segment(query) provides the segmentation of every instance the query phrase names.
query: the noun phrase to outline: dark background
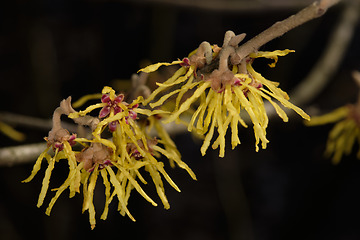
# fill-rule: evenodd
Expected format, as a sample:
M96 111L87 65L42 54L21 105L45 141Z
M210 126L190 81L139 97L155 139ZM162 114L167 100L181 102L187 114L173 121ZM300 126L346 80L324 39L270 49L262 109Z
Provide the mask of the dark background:
M116 211L117 205L112 203L107 221L100 220L103 203L103 190L101 184L96 187L95 200L98 218L96 228L91 232L88 220L88 213L81 214L82 195L69 199L64 192L55 205L50 217L45 215L45 209L51 198L51 191L45 200L44 206L38 209L36 205L44 170L39 173L32 182L25 184L20 183L31 173L32 163L0 168L0 239L126 239L240 239L271 240L294 239L360 239L360 162L356 158L357 147L336 166L323 156L330 125L309 128L304 126L300 117L294 115L287 124L276 117L270 120L267 137L270 141L266 150L255 151L252 127L238 131L242 144L232 151L229 146L224 159L219 159L217 151L209 150L203 158L199 151L201 143L186 133L173 136L184 160L198 176L198 181L193 181L184 170L167 168L170 175L183 192L178 193L166 184L166 192L171 206L171 210L164 210L150 185L144 189L160 206L153 207L134 191L130 199L129 209L138 222L133 222ZM0 110L30 116L48 119L61 100L69 95L76 99L85 94L100 92L104 85L115 85L117 80L127 79L140 68L142 61L170 61L183 58L204 40L221 46L224 34L228 30L232 30L237 34L245 32L248 40L272 24L287 17L301 9L298 5L282 5L285 1L277 1L278 7L269 8L259 3L253 8L249 7L252 1L238 1L239 10L218 9L152 2L134 1L58 1L24 1L3 1L0 5ZM293 49L297 51L280 58L275 70L268 68L266 60L255 62L255 67L267 78L281 83L280 87L288 92L305 77L321 54L344 6L339 5L329 10L323 17L312 21L265 45L262 50ZM358 90L351 78L351 71L360 69L360 29L358 25L345 57L329 84L321 94L307 106L300 106L307 111L315 106L325 112L356 100ZM16 128L27 135L26 143L41 142L47 131L19 126ZM68 165L58 163L51 181L51 187L60 186ZM20 144L0 135L0 147Z

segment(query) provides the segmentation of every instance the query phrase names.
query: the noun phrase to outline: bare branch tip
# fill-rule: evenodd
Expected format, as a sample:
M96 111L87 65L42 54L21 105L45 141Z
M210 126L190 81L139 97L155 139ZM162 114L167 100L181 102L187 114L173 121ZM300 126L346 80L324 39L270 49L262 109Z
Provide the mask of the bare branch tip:
M60 107L62 110L64 114L69 115L71 113L75 112L75 111L72 107L71 101L72 99L70 95L69 97L61 101L60 106Z
M210 43L206 41L205 41L200 44L198 52L199 51L200 51L199 54L204 55L206 60L206 63L209 64L211 63L212 59L212 49Z
M327 9L328 9L334 5L338 4L341 0L320 0L318 3L319 10L320 12L319 14L321 15L325 13Z
M246 37L246 34L244 33L237 35L231 38L231 39L228 44L229 44L229 46L237 47L240 42Z

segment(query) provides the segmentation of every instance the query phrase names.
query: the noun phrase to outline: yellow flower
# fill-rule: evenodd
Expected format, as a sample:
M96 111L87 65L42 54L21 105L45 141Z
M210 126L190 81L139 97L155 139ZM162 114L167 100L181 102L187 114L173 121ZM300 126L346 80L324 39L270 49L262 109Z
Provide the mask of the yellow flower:
M248 127L241 115L243 108L247 112L253 124L256 142L255 143L256 151L260 150L257 144L261 143L264 150L268 142L266 135L266 130L268 123L268 119L264 105L263 99L268 100L275 109L278 115L286 122L288 118L284 111L274 100L274 99L281 103L284 107L291 108L308 121L310 118L303 110L289 102L289 98L287 94L278 87L278 83L267 80L254 70L251 64L255 58L263 57L275 60L269 67L274 67L279 56L284 56L293 50L279 50L271 52L255 52L249 55L241 64L232 66L230 71L227 61L228 55L226 55L225 63L221 63L221 51L220 54L220 64L219 69L213 70L210 74L197 76L196 70L205 65L197 59L202 57L203 51L199 54L195 51L196 58L186 58L181 62L177 61L170 64L179 64L183 66L175 72L173 76L163 83L159 84L159 87L143 102L146 104L152 101L149 105L154 108L161 105L173 95L178 94L174 110L168 119L163 122L167 123L173 121L179 121L181 115L191 107L194 103L198 101L198 105L188 125L188 130L206 136L200 151L204 156L211 142L216 129L219 135L212 145L213 149L220 148L219 156L223 157L225 153L225 137L227 130L230 126L232 132L231 137L232 148L235 148L240 142L238 135L238 126L239 122L243 127ZM160 63L140 70L140 71L149 72L155 71L158 67L166 64ZM172 91L153 101L159 93L169 89L169 88L175 86L179 87ZM192 91L192 95L181 103L183 96L187 91Z
M46 139L48 146L38 158L29 177L22 182L28 182L32 180L40 169L43 158L48 161L37 206L41 207L49 187L51 174L56 162L62 159L68 160L69 168L69 173L67 178L61 186L53 190L55 194L46 210L46 214L49 215L57 199L69 187L71 197L80 192L80 186L82 186L84 198L82 211L88 211L91 230L96 226L95 208L93 201L94 191L99 174L101 175L105 190L105 205L104 210L100 218L106 220L110 204L115 197L119 200L118 210L122 216L127 215L131 220L135 221L127 207L129 198L133 188L149 202L153 205L158 206L143 190L139 183L148 184L142 175L144 170L149 173L158 195L167 210L170 206L165 193L163 178L176 190L181 191L164 169L164 163L155 158L164 155L171 163L175 163L189 173L192 178L196 180L196 176L188 166L181 160L181 156L172 140L155 119L154 115L167 113L161 110L152 111L139 108L142 98L138 98L129 104L124 101L124 94L116 95L114 89L105 86L101 96L95 95L86 96L76 104L81 105L88 100L101 97L101 103L89 106L83 111L77 112L71 108L70 99L64 100L54 112L53 123L53 128ZM65 114L79 124L89 126L92 131L92 139L78 138L74 134L70 135L68 131L61 127L61 114ZM146 116L157 130L160 139L152 138L144 132L144 128L139 126L137 120L138 113ZM92 117L87 114L98 108L102 108L97 118ZM112 138L107 140L102 136L105 129L111 130ZM74 151L73 146L78 142L83 147L81 151ZM53 157L47 152L51 149L55 150Z
M113 150L115 160L111 162L117 167L128 171L131 176L137 178L146 185L146 182L140 173L139 169L143 167L149 173L152 178L158 194L164 206L167 210L170 206L166 197L161 176L162 175L172 187L178 191L181 191L165 171L163 163L156 160L155 156L163 155L171 161L175 162L181 167L188 171L191 176L196 179L195 175L187 165L181 161L181 157L177 150L175 145L167 135L156 125L162 137L159 142L165 146L165 149L157 145L158 141L150 138L144 132L138 125L136 119L138 113L150 117L153 115L165 113L163 110L157 110L151 111L146 109L142 109L138 107L142 99L140 96L130 104L120 101L111 105L114 109L117 105L122 109L112 115L111 109L109 116L107 113L105 119L101 121L93 131L93 136L95 140L109 147ZM113 133L112 141L102 138L101 134L107 126ZM96 108L90 105L86 110L70 114L69 117L83 116ZM157 205L144 192L138 184L134 186L142 196L154 205ZM114 91L110 87L105 87L102 94L109 94L111 100L116 99ZM127 187L129 191L126 198L126 203L133 187ZM116 126L112 128L108 126L116 121ZM102 107L102 112L106 106L98 104L97 107Z
M162 147L156 146L152 147L158 152L166 156L169 161L171 168L175 168L176 165L183 169L187 171L190 176L196 181L196 177L193 171L189 168L187 164L181 160L181 155L172 139L164 128L164 126L160 123L160 119L166 118L165 115L158 114L154 115L148 117L146 123L142 125L143 132L147 133L147 137L149 138L149 134L154 128L156 133L154 134L158 136L157 142L164 146Z
M80 172L82 165L78 165L75 157L75 153L72 149L71 145L75 145L74 144L77 140L74 135L64 135L61 142L57 140L58 141L52 141L47 138L48 146L40 155L36 161L33 168L31 175L26 179L21 182L28 182L32 180L36 175L41 168L41 164L43 159L47 159L48 165L42 183L42 187L38 198L37 207L41 207L45 198L49 187L51 174L56 162L58 162L62 159L67 159L69 166L69 174L67 179L62 186L56 189L56 194L52 199L50 203L46 212L49 215L52 208L57 199L64 190L69 187L70 189L70 197L74 196L76 192L80 192ZM48 152L52 147L54 151L54 156L51 156Z
M347 106L340 107L329 113L321 116L312 117L311 121L306 123L307 126L314 126L335 123L334 127L333 127L328 136L328 138L325 153L325 157L331 157L334 164L339 163L343 155L349 155L356 141L357 141L360 146L360 139L359 114L356 106L352 105L345 105ZM360 159L360 149L357 154L357 158Z

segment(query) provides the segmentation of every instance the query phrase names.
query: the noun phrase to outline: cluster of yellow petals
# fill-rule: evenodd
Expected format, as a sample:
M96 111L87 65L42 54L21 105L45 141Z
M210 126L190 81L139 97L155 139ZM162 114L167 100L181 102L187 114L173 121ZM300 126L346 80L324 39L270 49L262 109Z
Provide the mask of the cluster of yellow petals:
M353 105L348 105L336 109L329 113L319 116L312 117L311 121L307 122L306 125L311 126L315 126L336 123L332 129L329 133L325 153L325 157L331 157L334 164L339 163L343 155L349 155L353 148L356 141L357 141L360 147L360 129L358 119L354 113L355 109ZM357 158L360 159L360 149L357 153Z
M56 147L54 157L48 153L52 146L50 145L38 158L29 177L22 182L30 182L40 169L42 160L46 159L48 163L38 201L38 208L42 205L49 186L51 174L55 164L61 159L67 159L69 166L69 174L66 181L58 188L52 190L56 192L45 213L49 215L54 204L62 192L69 187L71 197L80 192L81 185L84 197L82 211L89 211L89 220L92 230L95 226L96 222L93 200L94 191L99 174L105 187L105 203L103 212L100 218L105 220L108 214L109 205L114 198L118 199L118 210L121 215L127 215L131 220L135 221L127 207L129 198L133 188L149 202L153 205L158 206L145 192L140 184L148 184L142 175L144 171L150 174L158 195L167 210L170 206L165 193L163 178L176 190L181 191L164 169L164 163L156 159L162 155L169 159L171 167L177 165L187 171L192 178L196 180L196 176L187 164L183 162L175 144L164 130L154 114L165 114L161 109L152 111L134 107L132 111L147 116L151 124L147 126L139 125L135 119L129 117L129 109L142 102L142 98L140 97L129 104L118 103L123 110L116 114L111 114L99 122L93 131L91 139L83 138L75 138L74 140L85 147L80 151L75 151L67 141L63 141L63 148L60 152ZM86 116L94 110L105 105L100 103L88 107L82 111L71 113L67 116L73 119ZM94 152L93 158L97 158L91 169L85 166L85 162L79 156L90 149ZM102 134L112 121L119 121L111 139L102 138ZM98 98L102 96L97 94L84 97L76 104L80 105L91 99ZM102 94L109 94L110 98L114 98L115 92L111 87L104 87ZM149 132L151 127L157 131L158 139L150 138Z
M37 159L34 165L30 176L21 182L28 182L32 180L41 168L41 166L43 159L47 159L48 165L42 183L42 187L38 198L37 207L42 206L48 190L50 181L50 178L56 162L58 162L62 159L67 159L69 166L69 173L67 178L63 184L57 189L52 189L52 191L56 191L55 195L52 199L46 211L46 214L49 215L54 204L58 198L65 189L69 188L70 192L70 198L74 196L76 192L80 192L81 175L82 164L78 164L76 160L75 153L70 145L68 141L63 141L64 149L61 151L55 150L54 156L49 155L49 151L52 146L48 146L40 155Z
M180 64L180 68L165 83L158 83L158 87L145 101L141 96L129 103L123 102L123 95L119 98L111 87L104 87L102 94L94 94L85 96L73 104L78 108L89 100L101 98L103 102L88 106L85 110L72 112L67 116L74 120L87 117L92 118L89 114L96 109L102 108L96 126L92 128L92 138L76 138L72 140L82 146L81 151L75 149L66 139L56 144L61 144L61 149L51 143L38 158L29 177L22 182L30 182L39 171L43 160L47 160L48 164L42 184L37 206L40 207L43 203L49 187L51 174L56 162L62 159L67 160L69 167L69 173L67 178L61 186L53 190L56 194L51 200L45 214L49 215L54 204L64 190L69 189L71 197L80 192L81 186L84 198L82 211L88 211L91 228L95 227L96 221L93 200L94 190L100 174L105 188L105 202L103 212L100 218L106 220L108 213L109 205L115 197L118 201L118 211L135 221L127 207L130 194L134 189L145 199L153 205L158 205L145 192L140 184L148 184L142 175L145 171L150 175L158 195L167 210L170 206L165 193L163 178L176 190L180 191L179 187L172 180L165 170L163 162L158 160L162 155L168 159L171 167L178 166L186 171L196 181L196 176L186 163L181 160L181 156L175 144L158 119L163 119L163 123L176 122L183 122L179 117L191 111L191 116L188 122L188 130L205 137L200 151L204 156L211 143L213 149L219 148L219 156L223 157L225 153L225 137L229 127L231 131L231 144L234 149L240 142L238 131L238 126L248 127L242 112L247 113L253 125L256 151L258 151L260 142L263 149L267 147L266 129L269 122L264 103L264 99L270 102L280 117L286 122L288 118L285 112L279 105L292 109L305 119L310 120L309 116L301 109L289 102L289 96L278 87L278 83L267 80L254 70L252 66L253 59L260 57L270 58L275 61L269 66L274 67L278 57L288 54L291 50L269 52L257 52L250 54L245 67L232 66L230 74L236 81L224 82L220 90L213 87L211 79L197 76L197 64L192 64L188 60L185 65L183 60L170 63L156 63L138 71L151 72L156 71L159 67ZM177 96L170 116L166 111L157 109L173 96ZM103 138L103 132L107 129L111 130L113 138ZM145 116L146 122L141 122L135 117L139 114ZM219 49L213 46L213 59L219 53ZM138 107L140 104L145 105L149 104L152 110ZM184 100L184 95L189 92L193 94ZM155 131L157 138L152 137L151 131ZM55 153L51 156L49 152L52 147ZM192 112L190 107L197 106ZM159 97L162 92L169 92ZM196 50L188 56L196 54ZM211 142L216 134L217 138Z
M268 123L268 118L264 104L264 99L270 102L275 109L278 115L287 123L288 118L285 112L278 104L278 102L285 107L292 109L306 120L311 119L303 110L289 102L289 98L286 92L278 88L279 83L267 80L253 69L252 60L246 62L246 72L239 72L238 66L232 66L233 76L239 80L239 84L225 84L223 91L214 90L211 86L211 79L199 79L196 75L196 66L192 65L188 66L183 66L175 72L173 76L163 83L158 83L158 88L143 102L153 108L160 106L172 96L177 94L175 107L169 118L164 121L166 124L173 121L178 122L181 115L190 109L192 105L197 105L188 125L188 130L205 136L201 150L202 155L205 155L216 130L218 134L217 138L212 145L213 150L219 148L219 156L223 157L225 153L225 135L230 125L231 131L231 138L232 148L235 148L240 142L238 135L238 124L247 127L245 120L241 117L244 110L250 118L254 128L256 152L259 150L258 144L261 142L262 148L266 148L268 141L266 137L266 130ZM269 66L274 68L279 56L284 56L293 50L278 50L271 52L256 52L249 55L250 60L261 57L269 58L275 61ZM175 61L171 63L158 63L139 70L145 72L151 72L156 71L162 65L170 65L179 64L183 61ZM192 95L182 102L183 95L188 91L192 91ZM158 94L166 90L170 92L157 99ZM178 86L174 90L170 91L174 86Z

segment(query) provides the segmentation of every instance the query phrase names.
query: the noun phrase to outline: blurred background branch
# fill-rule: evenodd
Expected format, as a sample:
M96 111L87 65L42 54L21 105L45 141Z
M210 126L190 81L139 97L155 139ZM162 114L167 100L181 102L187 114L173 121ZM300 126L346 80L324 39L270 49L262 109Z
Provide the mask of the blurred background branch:
M52 128L52 121L49 117L49 119L43 119L24 115L12 113L10 112L0 112L0 121L1 121L17 126L29 128L36 129L47 132ZM71 132L76 132L77 130L77 125L64 122L64 128L68 129Z
M17 146L2 148L0 148L0 167L4 166L11 167L18 164L22 164L31 163L35 161L41 153L42 152L46 149L46 144L47 143L43 142L41 143L29 144Z

